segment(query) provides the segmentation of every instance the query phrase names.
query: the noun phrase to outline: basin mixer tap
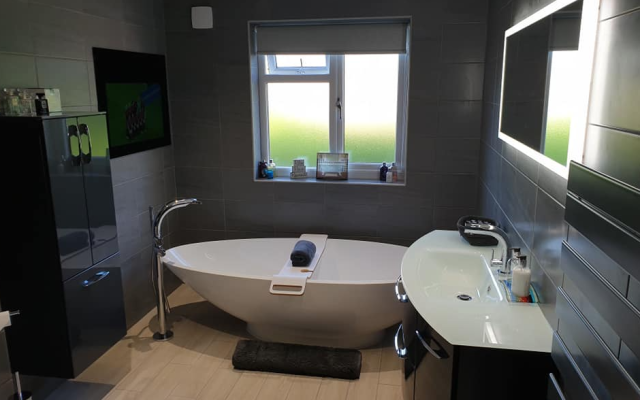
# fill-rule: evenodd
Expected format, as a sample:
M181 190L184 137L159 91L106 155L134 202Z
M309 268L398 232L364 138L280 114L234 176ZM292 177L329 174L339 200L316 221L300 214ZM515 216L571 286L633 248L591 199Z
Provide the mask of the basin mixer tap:
M474 234L488 236L495 238L498 242L501 253L501 259L491 258L491 266L499 266L498 272L503 275L507 275L511 273L511 259L509 256L510 251L517 250L511 248L508 236L504 231L495 225L487 224L477 224L467 227L464 232L467 234Z

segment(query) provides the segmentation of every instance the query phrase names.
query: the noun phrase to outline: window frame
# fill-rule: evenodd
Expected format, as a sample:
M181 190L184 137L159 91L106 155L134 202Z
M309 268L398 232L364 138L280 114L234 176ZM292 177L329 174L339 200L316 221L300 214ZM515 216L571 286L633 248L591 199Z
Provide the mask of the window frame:
M345 119L339 117L346 114L348 107L348 101L342 101L341 110L336 105L338 99L345 99L344 75L345 76L344 55L327 55L328 60L327 68L315 67L307 67L299 68L285 67L277 68L274 55L268 55L258 54L258 87L259 109L260 145L261 158L269 160L270 156L269 119L267 84L272 83L295 83L320 82L329 84L330 92L329 144L331 152L344 152L345 136ZM408 79L409 53L398 53L398 80L395 160L383 160L371 163L355 163L349 162L349 170L350 178L357 179L377 179L379 167L382 162L395 162L402 179L406 168L405 149L408 124ZM309 159L307 168L311 176L315 174L315 161ZM267 62L269 66L270 74L267 74Z

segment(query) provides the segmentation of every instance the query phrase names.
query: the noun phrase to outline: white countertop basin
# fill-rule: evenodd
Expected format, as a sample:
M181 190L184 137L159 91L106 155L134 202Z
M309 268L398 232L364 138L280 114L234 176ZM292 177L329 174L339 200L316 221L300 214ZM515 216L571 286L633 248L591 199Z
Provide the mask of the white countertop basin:
M551 352L552 330L537 304L513 303L507 301L502 286L498 282L496 268L489 266L493 247L483 247L471 246L455 231L433 231L418 240L408 249L403 258L401 271L404 289L414 307L433 329L449 342L454 345L546 352ZM457 298L461 293L472 297L471 301L463 301Z

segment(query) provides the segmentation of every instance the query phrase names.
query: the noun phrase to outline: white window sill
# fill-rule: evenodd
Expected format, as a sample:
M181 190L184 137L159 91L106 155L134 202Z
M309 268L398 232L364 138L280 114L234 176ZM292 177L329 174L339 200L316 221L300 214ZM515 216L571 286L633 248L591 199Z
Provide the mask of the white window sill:
M396 186L400 187L405 186L405 181L391 182L385 182L377 180L361 179L336 180L324 179L316 179L315 177L311 177L299 179L293 179L289 177L278 177L278 176L272 179L258 179L254 178L254 182L277 182L319 184L360 185L368 185L391 186Z

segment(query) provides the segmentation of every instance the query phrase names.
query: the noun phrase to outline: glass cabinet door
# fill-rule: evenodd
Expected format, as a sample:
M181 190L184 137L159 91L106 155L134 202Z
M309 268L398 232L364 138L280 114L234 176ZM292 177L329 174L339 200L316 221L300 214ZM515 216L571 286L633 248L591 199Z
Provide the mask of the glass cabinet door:
M89 227L91 236L93 263L95 264L114 254L118 251L117 234L110 163L107 123L105 114L78 118L78 128L81 146L81 160L83 165L84 181Z
M80 158L80 145L77 121L74 117L68 119L51 119L43 121L44 136L45 140L49 173L61 266L64 280L92 266L90 242L82 165Z

